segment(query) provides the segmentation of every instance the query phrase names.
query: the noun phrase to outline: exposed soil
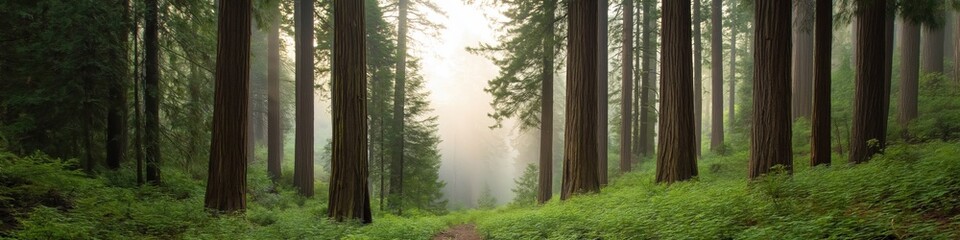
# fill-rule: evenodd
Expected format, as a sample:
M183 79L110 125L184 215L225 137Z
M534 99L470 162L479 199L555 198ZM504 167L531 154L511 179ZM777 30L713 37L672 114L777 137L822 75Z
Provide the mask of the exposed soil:
M475 226L471 224L465 224L461 225L454 226L444 231L437 235L432 239L436 240L481 240L482 238L480 234L475 230Z

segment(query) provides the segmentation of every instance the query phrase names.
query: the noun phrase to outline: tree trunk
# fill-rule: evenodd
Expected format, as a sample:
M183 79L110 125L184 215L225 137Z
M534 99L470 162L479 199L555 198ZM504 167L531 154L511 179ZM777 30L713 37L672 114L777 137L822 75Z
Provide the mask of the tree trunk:
M134 24L132 29L133 33L134 47L133 53L134 57L134 74L133 78L134 86L134 108L135 112L134 116L135 128L134 145L136 157L136 166L137 186L144 184L143 167L144 163L143 140L142 136L143 128L141 104L142 81L140 73L140 53L139 48L140 44L139 37L139 19L137 14L134 14Z
M695 141L693 93L691 27L691 0L674 0L662 2L662 9L663 13L662 22L663 26L661 51L662 73L660 80L662 91L660 106L660 120L659 131L661 135L658 141L659 150L657 158L656 183L670 183L687 180L697 175L696 150L693 145Z
M922 52L923 56L922 65L923 63L922 70L924 75L932 73L943 73L944 57L944 28L941 26L935 26L924 25L923 28Z
M394 149L391 164L389 192L388 208L395 210L398 215L402 214L403 189L404 151L404 116L406 68L408 15L409 0L399 0L398 7L398 39L397 52L396 75L394 91L393 122L393 128L396 133L393 140Z
M833 5L832 0L816 0L815 13L814 72L814 92L812 118L810 166L825 165L831 164L831 91L831 59L833 39Z
M271 6L270 11L277 15L271 18L267 39L268 43L267 55L268 59L267 67L268 109L268 159L267 168L269 176L275 181L281 177L281 166L283 151L283 133L281 127L281 123L280 86L280 13L279 6Z
M652 34L655 21L652 13L655 9L650 0L647 0L643 2L643 12L642 49L641 84L640 89L639 138L638 146L640 155L645 157L650 155L654 150L649 147L650 138L648 136L652 135L651 131L650 112L654 109L652 106L652 90L651 86L653 81L651 79L652 68L656 66L652 61L656 53L654 47Z
M372 223L368 185L368 175L367 106L366 69L365 60L364 1L337 0L334 6L334 39L332 92L333 137L332 144L331 173L329 203L329 217L341 222L350 219L356 219L363 223Z
M884 38L883 75L883 94L881 98L882 103L881 108L882 121L879 121L881 125L880 128L884 132L880 139L884 146L886 145L886 129L888 128L890 105L890 97L892 78L892 68L893 59L895 22L896 14L886 14L884 21ZM888 6L888 8L893 6Z
M632 156L631 145L632 147L631 136L632 132L631 125L632 108L633 74L633 68L632 64L633 54L633 0L622 0L623 15L622 34L622 52L621 64L622 68L621 95L621 116L620 143L620 172L625 173L631 171Z
M757 1L755 5L756 22L755 35L756 48L753 93L754 100L753 109L753 120L749 169L749 179L755 179L771 171L773 167L780 165L784 167L788 172L792 170L792 123L789 110L791 106L791 89L790 85L791 62L789 58L783 57L790 55L791 47L791 1Z
M737 26L731 26L730 53L730 72L729 89L728 124L730 124L730 128L732 129L735 122L735 106L736 84L737 80L736 71L737 44ZM735 8L736 2L733 2L731 8Z
M245 144L248 149L247 154L247 162L251 163L256 160L255 151L255 142L256 120L254 107L255 105L255 92L256 92L253 75L253 69L248 69L249 73L247 81L249 82L248 86L248 97L246 100L248 103L248 109L247 113L249 119L246 126L248 132ZM250 26L251 30L251 36L260 32L259 31L255 22L251 22ZM255 21L253 18L251 21Z
M955 78L954 80L956 84L960 85L960 14L957 14L956 23L957 21L957 27L955 33L956 36L955 39L949 39L954 42L955 49L954 56L955 61L954 64Z
M860 41L855 45L857 60L854 106L849 161L853 163L859 163L866 162L875 154L881 151L885 145L885 130L882 122L886 122L883 108L885 89L884 83L885 71L885 53L886 43L882 41ZM886 28L885 24L886 6L886 0L877 0L873 1L857 1L860 10L857 15L858 21L856 26L858 39L884 39Z
M159 82L159 63L158 12L158 0L145 0L146 13L145 18L144 43L145 47L145 92L144 96L145 110L145 124L146 160L146 182L153 184L158 184L161 182L160 175L160 149L159 136L160 132L159 123L159 107L160 103Z
M111 86L108 94L111 101L108 114L107 123L107 157L106 161L108 169L115 170L119 169L121 162L126 158L127 134L127 87L126 80L129 76L127 74L127 68L125 67L115 74L114 84ZM129 34L125 28L119 28L116 41L122 47L114 49L112 53L113 57L124 64L128 64L128 40ZM120 0L118 5L122 7L124 24L129 24L129 8L130 4L129 0Z
M314 100L313 96L314 88L314 50L313 27L314 0L296 0L295 4L296 60L296 90L295 125L296 129L295 138L294 184L300 195L310 197L314 195L314 164L313 159L314 149L314 134L313 130L314 118Z
M554 34L554 27L556 4L556 0L544 0L545 11L542 20L545 26L543 43L544 51L542 62L543 77L541 87L542 94L541 99L541 112L540 145L538 189L538 193L537 200L539 204L546 203L552 197L553 169L553 151L552 147L553 139L553 87L554 47L555 43Z
M568 6L568 18L567 73L566 122L565 131L563 173L561 199L568 199L577 194L599 192L596 155L597 147L597 120L596 116L597 86L597 67L596 60L598 5L593 1L571 1Z
M702 50L703 52L702 42L701 25L702 21L701 14L701 0L693 0L693 80L694 102L695 146L698 159L702 153L702 117L703 113L702 108L702 96L703 92L702 83Z
M243 146L249 132L246 127L249 121L248 115L249 81L251 18L252 7L251 0L224 1L220 6L218 26L218 44L214 114L207 186L205 198L205 208L225 212L243 211L245 209L247 153L250 149Z
M608 153L607 149L608 143L608 106L609 102L608 91L609 82L608 77L608 12L609 3L608 0L598 0L598 35L598 52L597 50L598 59L597 63L598 67L597 71L598 75L598 101L597 140L598 180L600 185L606 185L608 174L607 168L608 162Z
M722 54L722 0L712 0L712 6L711 10L712 20L711 47L712 83L711 96L712 94L711 133L711 151L717 151L723 144L724 139L723 112L723 74L722 63L723 59Z
M641 66L641 57L634 57L634 67L637 71L634 71L634 87L632 90L634 94L633 105L633 111L631 123L633 132L632 139L633 141L631 147L632 157L635 157L630 165L638 163L643 156L641 146L643 141L640 137L641 127L639 117L642 110L641 100L646 96L642 92L643 87L642 82L644 79L643 75L647 70ZM635 22L633 27L635 32L634 41L638 47L633 48L633 53L637 56L646 56L642 51L646 50L641 40L641 35L645 36L641 30L641 26L649 22L646 18L646 13L644 13L643 18ZM642 2L635 7L635 12L636 16L640 16L642 9L648 9L646 2Z
M802 118L810 119L812 112L812 87L814 69L813 68L813 46L814 36L812 30L812 25L814 21L813 4L809 4L811 0L801 0L794 4L793 17L793 47L792 58L793 100L792 113L793 119Z
M912 120L917 117L918 91L920 49L920 25L908 19L903 19L902 24L901 37L900 82L899 115L898 119L901 129L906 129L908 123Z

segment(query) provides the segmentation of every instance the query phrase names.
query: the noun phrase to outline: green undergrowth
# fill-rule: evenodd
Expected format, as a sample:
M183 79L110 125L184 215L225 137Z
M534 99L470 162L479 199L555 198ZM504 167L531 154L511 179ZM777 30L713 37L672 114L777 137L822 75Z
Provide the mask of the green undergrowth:
M366 226L353 223L338 224L326 220L325 183L318 182L317 197L300 198L285 182L276 187L262 174L249 174L248 211L237 215L213 215L202 208L204 183L176 170L166 171L163 185L138 187L130 168L114 172L102 171L93 178L77 169L76 161L53 159L40 153L24 157L0 152L0 238L23 239L426 239L453 225L468 223L476 225L479 232L488 239L892 239L959 239L960 233L960 143L933 142L917 145L894 145L868 164L847 165L843 156L835 156L831 167L806 168L807 159L801 155L795 159L796 169L792 176L777 174L752 182L746 181L747 153L741 149L724 156L709 155L699 162L700 177L692 181L668 185L653 184L653 162L645 162L633 173L617 176L600 193L581 196L565 201L553 200L542 206L507 206L485 211L459 211L439 216L413 210L402 218L376 211L374 223ZM250 173L265 171L254 166Z
M960 145L953 143L928 143L921 145L895 145L869 163L853 166L846 164L842 156L834 156L834 166L809 168L805 156L794 159L797 168L793 176L775 174L754 182L745 180L748 156L742 152L723 157L707 157L699 163L701 177L692 181L668 185L653 184L652 164L643 165L646 171L623 175L599 193L575 198L564 202L553 201L539 208L509 209L479 220L477 229L490 239L876 239L960 239Z

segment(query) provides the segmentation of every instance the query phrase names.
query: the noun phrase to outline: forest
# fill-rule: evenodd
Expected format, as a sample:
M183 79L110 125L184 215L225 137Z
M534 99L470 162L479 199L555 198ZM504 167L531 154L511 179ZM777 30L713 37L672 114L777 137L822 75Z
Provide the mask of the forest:
M960 239L960 0L90 0L0 0L0 239Z

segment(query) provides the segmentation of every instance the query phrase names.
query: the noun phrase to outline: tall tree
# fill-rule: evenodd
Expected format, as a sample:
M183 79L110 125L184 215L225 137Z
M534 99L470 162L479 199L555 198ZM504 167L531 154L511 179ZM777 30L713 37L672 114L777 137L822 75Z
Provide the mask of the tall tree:
M632 63L633 55L633 4L634 0L623 0L622 3L623 22L622 27L622 39L621 64L622 68L621 83L621 115L620 130L619 134L620 138L620 169L621 173L630 172L633 154L631 150L632 141L632 124L631 119L633 111L632 100L633 102L633 67Z
M701 25L703 21L701 14L701 4L702 0L693 0L693 81L694 100L695 134L695 145L697 156L701 156L702 152L702 118L703 114L702 105L703 100L702 96L703 92L702 84L703 80L702 73L702 53L703 49L702 42L702 32Z
M504 7L504 15L510 20L505 22L503 28L506 34L500 36L497 45L485 44L475 47L467 48L471 53L483 55L495 63L500 69L500 75L488 81L488 86L483 90L492 95L493 99L490 104L493 110L489 115L496 123L490 128L501 128L504 120L516 117L521 132L533 128L539 128L540 132L538 193L537 198L538 203L544 203L552 197L553 174L554 92L555 51L559 42L555 25L558 19L557 0L527 1L508 1L490 0L498 7Z
M338 221L356 219L363 223L372 223L372 216L370 206L370 196L367 183L368 171L367 139L366 78L364 1L346 0L337 0L334 4L334 42L332 78L332 101L333 131L330 190L328 216Z
M832 0L816 0L815 7L814 77L812 122L811 133L811 143L810 162L811 166L831 163L831 101L830 97L831 93L831 62L833 30L833 5Z
M650 120L655 110L653 106L653 89L655 84L651 78L655 76L656 58L655 41L653 36L656 23L654 1L650 0L644 0L642 4L643 19L641 36L642 46L641 84L640 88L639 125L638 134L639 140L638 144L640 156L648 156L656 150L652 147L653 132L655 124Z
M935 23L923 24L922 57L922 70L924 74L937 73L943 73L944 57L944 30L942 22ZM944 14L941 12L936 12L932 14Z
M902 129L906 129L907 124L918 115L917 110L917 104L919 81L920 39L921 31L920 24L913 19L906 18L902 18L900 42L900 51L901 55L900 66L900 89L898 122Z
M543 0L544 8L539 21L543 28L541 46L543 53L541 57L541 102L540 106L541 111L540 124L540 147L538 189L537 202L542 204L548 201L552 197L553 175L553 150L552 146L553 140L553 112L554 94L553 94L555 46L556 45L555 28L557 0Z
M245 147L248 131L247 124L249 120L248 109L249 86L250 46L252 0L238 0L236 1L227 1L220 5L218 27L218 41L216 71L216 82L214 116L210 154L208 177L205 199L205 208L225 212L243 211L246 206L246 188L247 152L253 150Z
M656 183L670 183L687 180L697 175L696 150L694 146L695 140L693 92L691 28L691 4L690 0L663 1L662 6L663 15L662 20L663 27L661 52L662 72L660 79L662 91L660 106L660 120L659 131L661 135L658 142L659 149L657 158Z
M730 24L730 57L729 55L730 63L730 77L728 87L729 88L728 121L732 129L735 122L735 109L736 107L735 102L736 98L737 66L736 62L737 58L737 45L738 25L740 24ZM728 17L733 21L737 21L737 7L736 5L737 1L729 1L730 5L730 12Z
M563 179L562 184L561 199L568 199L576 194L598 192L599 188L596 154L597 148L597 120L596 116L597 86L597 67L596 60L598 5L595 1L583 0L568 2L567 73L566 121L564 146Z
M114 170L119 169L121 162L126 158L127 134L127 97L126 93L127 89L127 67L119 68L119 70L111 81L113 83L109 90L109 95L110 103L107 120L107 168ZM119 28L114 40L120 47L113 48L111 52L111 58L122 59L124 63L128 63L128 57L127 46L130 28ZM129 21L130 0L119 0L118 6L122 7L124 25L133 23Z
M393 143L394 153L403 153L405 148L404 143L404 125L405 121L404 106L407 56L408 9L409 7L409 0L398 0L398 35L396 73L395 77L393 114L394 118L392 122L395 131ZM402 214L403 185L404 161L404 154L393 154L391 164L390 186L388 206L399 214Z
M749 178L755 179L770 171L774 166L781 165L789 172L792 168L792 123L789 110L791 106L791 96L790 77L791 63L789 59L782 56L789 56L791 49L791 1L757 1L754 6L756 15L755 42L756 46L755 59L755 79L753 87L753 120L749 169Z
M280 9L279 2L275 2L276 5L271 5L270 10L274 15L270 17L270 22L268 31L267 56L267 87L268 95L267 99L268 103L267 109L268 123L267 140L268 152L267 167L270 177L275 180L281 176L281 164L283 156L283 133L281 129L281 124L280 85Z
M313 117L314 67L314 33L313 26L314 0L296 0L295 4L296 60L296 107L295 112L296 116L295 125L296 129L295 140L294 185L302 196L314 196L314 163L313 158L314 150Z
M711 94L712 98L711 125L711 151L717 151L723 144L724 139L723 118L723 74L722 63L723 59L722 52L722 0L712 0L711 11L711 20L712 24L711 31L711 66L712 72L711 76L712 82Z
M849 162L858 163L866 162L875 154L881 151L885 145L885 122L884 98L888 97L885 93L885 53L886 43L882 41L863 41L857 43L855 47L857 60L853 118L852 122ZM875 0L871 1L859 0L856 3L858 10L856 16L858 20L856 28L858 39L885 39L886 26L886 0Z
M160 152L159 133L160 135L159 116L160 97L159 88L159 43L158 4L158 0L145 0L145 6L146 10L145 19L144 37L145 59L145 92L144 96L145 112L145 128L144 135L146 144L146 182L153 184L160 184Z
M597 140L598 180L600 185L607 185L607 170L608 158L607 154L608 138L608 107L609 101L608 86L609 82L608 77L608 10L609 4L608 0L598 0L598 35L597 63L598 67L597 72L598 76L598 101Z
M814 15L814 8L813 0L797 0L793 5L793 37L792 66L793 98L792 100L793 118L810 118L812 109L812 98L814 71L813 67L814 61L813 45L814 37L813 31Z
M645 54L646 46L642 41L642 37L646 36L641 26L645 26L649 21L642 9L649 9L648 5L646 1L641 1L635 8L634 12L636 17L643 14L642 19L638 19L634 24L634 32L636 33L633 40L636 46L633 51L635 56L633 61L634 73L634 85L633 92L634 92L632 121L632 137L633 141L631 147L634 159L632 163L638 163L646 153L643 150L643 140L640 136L641 129L640 116L642 111L645 111L641 104L645 104L647 102L640 100L645 98L643 87L643 83L647 71L645 66L641 65L641 58L648 56Z

